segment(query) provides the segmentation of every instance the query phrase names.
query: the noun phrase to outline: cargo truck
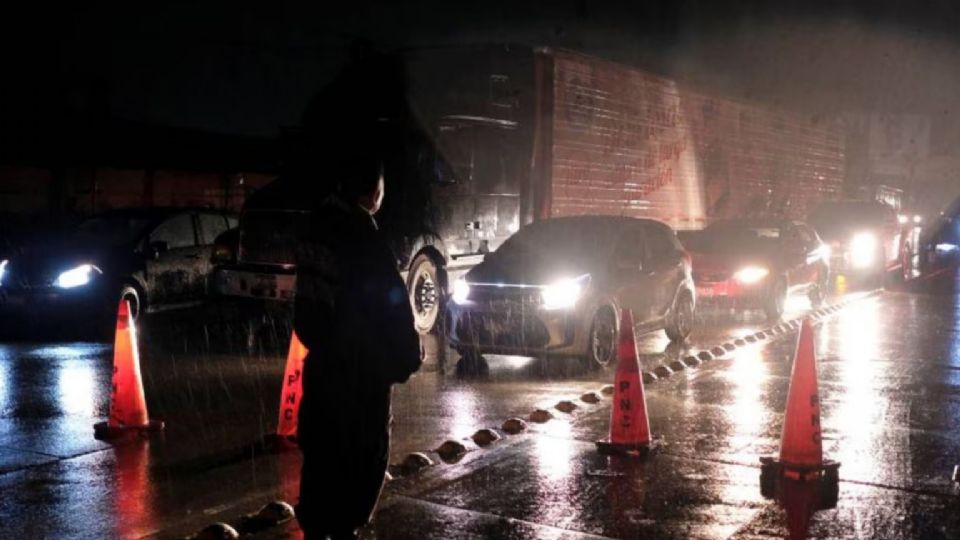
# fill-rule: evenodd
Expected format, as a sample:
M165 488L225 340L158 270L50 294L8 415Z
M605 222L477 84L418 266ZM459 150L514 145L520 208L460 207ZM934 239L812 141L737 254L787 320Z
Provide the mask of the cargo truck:
M426 141L418 154L419 172L399 182L387 179L387 199L378 221L392 239L400 270L405 273L418 331L425 334L437 331L451 283L523 225L548 218L579 215L616 215L659 219L677 229L697 229L714 219L737 216L802 217L813 203L841 192L844 154L841 132L835 120L785 112L731 100L650 72L571 51L521 46L488 46L484 47L406 51L402 56L409 82L407 99ZM222 296L255 301L257 305L290 306L294 293L296 228L309 208L293 183L280 179L249 198L241 214L238 249L221 261L213 287Z

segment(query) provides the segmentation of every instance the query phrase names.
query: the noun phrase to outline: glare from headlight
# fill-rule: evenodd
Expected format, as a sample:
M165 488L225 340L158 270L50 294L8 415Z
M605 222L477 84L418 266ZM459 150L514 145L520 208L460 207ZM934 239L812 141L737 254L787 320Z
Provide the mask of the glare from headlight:
M453 301L458 304L463 304L468 300L470 292L470 286L462 277L454 282L452 296Z
M564 309L574 307L581 296L583 289L583 279L564 279L543 287L541 292L543 303L543 308L549 310Z
M66 289L78 287L86 285L90 282L93 271L100 273L100 270L94 266L89 264L84 264L71 269L60 274L54 284L56 287Z
M769 274L769 270L766 268L758 266L747 266L737 271L734 275L734 279L743 284L751 284L756 283L765 278Z
M877 239L872 233L862 232L854 235L850 243L850 247L849 251L851 264L857 268L865 268L871 266L875 260L877 248Z
M0 261L0 285L2 285L3 284L3 280L6 269L6 267L9 261L7 259L3 259L5 260Z

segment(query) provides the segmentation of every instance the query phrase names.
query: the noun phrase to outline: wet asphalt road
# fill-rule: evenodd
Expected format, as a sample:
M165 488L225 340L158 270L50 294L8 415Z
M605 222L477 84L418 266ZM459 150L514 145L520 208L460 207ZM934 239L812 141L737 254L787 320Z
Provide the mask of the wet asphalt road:
M296 453L269 454L253 443L275 427L283 356L211 347L184 326L166 324L145 328L141 337L144 379L152 415L168 421L167 433L148 442L117 449L93 439L91 425L107 414L111 347L91 344L0 345L0 510L0 537L100 538L181 535L215 519L232 520L275 495L295 500L298 464ZM483 451L464 440L471 452L456 466L440 465L416 476L391 482L371 534L380 537L613 537L732 538L783 537L783 510L759 496L757 458L776 453L795 334L737 350L733 355L647 386L652 429L667 441L663 452L644 465L600 457L592 444L606 433L610 401L581 407L569 415L553 410L557 418ZM953 298L884 293L857 301L817 326L826 455L842 462L839 507L816 514L810 531L814 537L891 538L960 538L956 497L948 475L960 458L960 318ZM395 390L393 462L412 451L429 451L447 439L465 439L479 428L499 426L504 419L554 405L611 382L612 372L586 370L575 364L545 364L527 358L492 357L488 376L467 377L425 371ZM767 327L762 318L712 313L691 341L693 351ZM642 362L647 369L681 355L658 333L640 339ZM261 533L262 537L287 537L289 526Z

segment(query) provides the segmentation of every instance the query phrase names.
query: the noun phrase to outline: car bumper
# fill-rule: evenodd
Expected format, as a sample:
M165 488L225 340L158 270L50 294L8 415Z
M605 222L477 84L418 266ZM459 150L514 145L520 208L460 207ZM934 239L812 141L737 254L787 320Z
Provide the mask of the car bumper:
M711 305L725 305L749 307L756 307L761 305L766 295L766 283L762 281L756 284L744 285L733 279L721 281L696 283L696 294L698 304Z
M270 302L292 303L295 295L296 283L296 273L287 271L270 271L265 269L217 268L211 277L210 289L213 296L251 299Z
M0 323L5 328L15 330L33 329L47 326L81 322L85 323L102 320L115 314L116 305L112 305L99 287L79 288L72 290L64 290L52 288L35 289L29 290L0 287Z
M583 320L577 310L565 310L549 311L537 309L523 310L521 315L515 310L499 310L484 306L450 304L447 314L447 331L450 345L456 349L474 349L482 354L529 355L549 354L564 355L574 355L583 354L585 347L585 334Z

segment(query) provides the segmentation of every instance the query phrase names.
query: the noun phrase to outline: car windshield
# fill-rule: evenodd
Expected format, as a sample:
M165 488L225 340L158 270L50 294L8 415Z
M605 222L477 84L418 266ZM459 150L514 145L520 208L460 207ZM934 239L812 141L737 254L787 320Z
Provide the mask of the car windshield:
M143 216L128 214L104 214L87 219L80 223L69 236L72 241L82 243L106 246L113 246L125 244L133 241L142 234L151 220Z
M580 262L604 260L608 257L615 239L619 236L620 228L615 222L573 220L550 220L537 223L524 228L509 239L496 251L495 257L499 259L517 258L563 262Z
M771 249L777 246L780 238L780 228L772 224L754 224L735 222L722 222L706 228L701 234L689 236L685 241L686 246L693 251L708 253L740 252L761 249Z

